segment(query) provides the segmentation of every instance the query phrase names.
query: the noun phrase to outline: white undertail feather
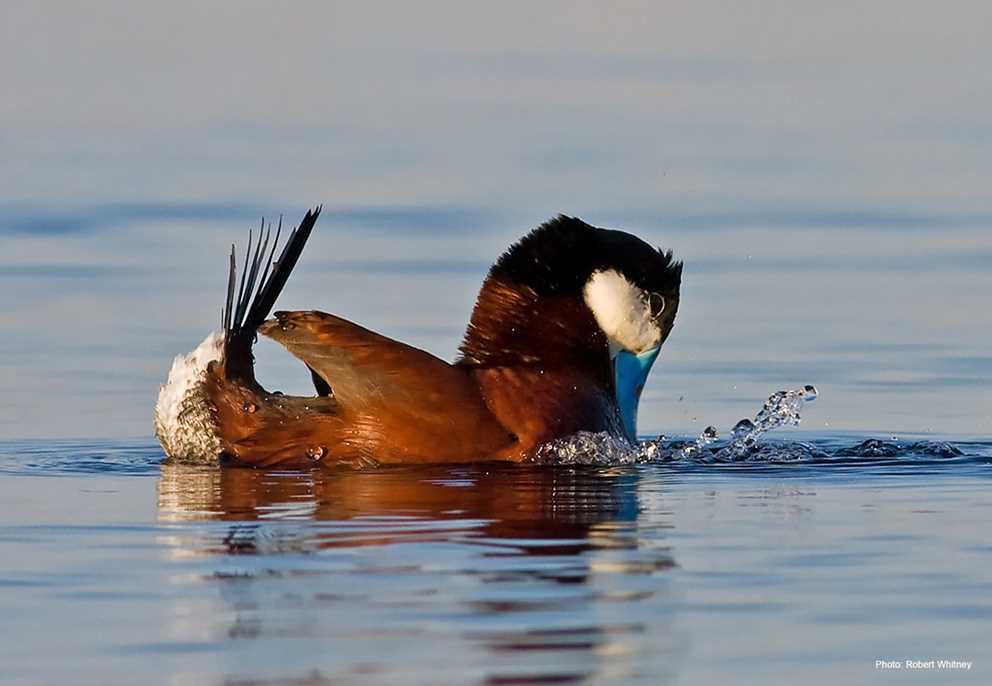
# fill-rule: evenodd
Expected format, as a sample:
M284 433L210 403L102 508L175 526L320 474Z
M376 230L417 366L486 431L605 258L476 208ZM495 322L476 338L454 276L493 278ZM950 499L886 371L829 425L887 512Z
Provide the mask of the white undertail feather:
M204 384L207 367L210 362L223 359L223 332L213 332L206 337L200 345L187 355L180 355L175 358L166 383L161 387L156 405L154 421L156 434L168 458L176 460L196 462L216 462L221 449L214 416L204 390Z
M608 336L611 350L623 349L638 354L656 346L661 342L661 330L652 317L649 301L645 292L630 282L615 270L595 271L584 286L584 298L602 331Z

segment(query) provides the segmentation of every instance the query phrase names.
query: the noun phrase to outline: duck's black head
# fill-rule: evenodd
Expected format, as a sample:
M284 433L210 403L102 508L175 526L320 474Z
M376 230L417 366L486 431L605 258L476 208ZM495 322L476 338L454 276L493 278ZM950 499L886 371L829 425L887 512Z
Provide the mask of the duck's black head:
M479 295L462 348L463 363L486 366L532 364L548 366L558 364L581 365L617 391L618 402L626 417L632 401L621 396L633 394L632 408L636 413L637 395L660 348L672 329L679 302L682 263L674 260L671 252L658 249L627 232L593 227L574 217L561 216L546 222L513 245L493 265Z
M647 293L656 293L677 297L680 289L682 264L673 260L672 252L655 248L639 238L623 231L593 227L577 218L560 215L535 229L509 248L492 267L489 276L502 276L516 283L530 287L542 295L579 295L594 272L615 270L632 284Z

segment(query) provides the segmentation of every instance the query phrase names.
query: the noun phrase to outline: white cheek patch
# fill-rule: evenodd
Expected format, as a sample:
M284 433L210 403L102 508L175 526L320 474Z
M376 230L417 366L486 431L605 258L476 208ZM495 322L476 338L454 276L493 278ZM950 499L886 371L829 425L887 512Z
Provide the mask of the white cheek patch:
M661 339L661 330L652 318L649 301L644 292L614 270L593 272L584 289L584 298L599 326L609 339L611 350L622 349L635 353L639 353L657 346Z

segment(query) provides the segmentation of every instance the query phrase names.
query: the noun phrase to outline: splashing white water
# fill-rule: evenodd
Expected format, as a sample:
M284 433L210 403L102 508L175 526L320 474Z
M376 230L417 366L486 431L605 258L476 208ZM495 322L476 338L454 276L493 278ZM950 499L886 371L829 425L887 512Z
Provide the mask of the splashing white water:
M779 391L770 396L753 419L742 419L733 427L729 443L714 449L707 448L719 438L716 427L708 426L695 440L679 444L668 442L664 436L632 445L623 440L604 433L580 432L570 437L556 440L542 446L532 458L533 462L563 465L614 465L695 460L706 461L736 461L745 460L754 453L761 435L778 427L799 425L804 404L817 399L818 393L814 386L807 385L799 389Z
M719 449L713 457L718 460L736 460L745 459L757 443L758 436L780 426L794 426L800 424L802 408L806 402L811 402L817 398L818 392L814 386L807 385L800 389L779 391L768 398L753 420L743 419L736 424L732 431L732 440L728 445Z

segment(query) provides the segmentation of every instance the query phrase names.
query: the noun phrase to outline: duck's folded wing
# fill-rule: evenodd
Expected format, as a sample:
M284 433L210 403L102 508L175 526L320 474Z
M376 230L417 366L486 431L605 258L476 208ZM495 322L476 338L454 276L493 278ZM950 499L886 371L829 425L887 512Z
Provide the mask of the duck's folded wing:
M329 385L330 391L343 410L370 431L388 431L416 434L426 440L461 442L470 441L490 449L510 443L514 439L489 411L473 378L464 371L424 351L386 337L330 314L315 311L275 312L275 318L262 324L259 333L278 341Z

